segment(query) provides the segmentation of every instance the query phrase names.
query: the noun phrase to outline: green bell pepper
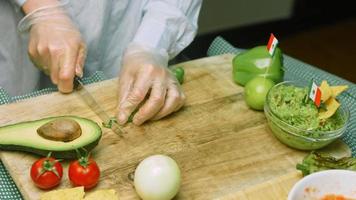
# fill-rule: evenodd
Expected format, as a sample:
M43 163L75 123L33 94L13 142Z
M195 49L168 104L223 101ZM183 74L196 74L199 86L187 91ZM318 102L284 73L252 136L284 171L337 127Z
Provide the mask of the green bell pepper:
M267 46L258 46L245 52L239 54L234 57L232 62L233 68L233 78L236 83L244 86L248 81L257 76L265 77L272 80L277 83L283 80L284 71L283 68L283 60L282 51L278 48L276 48L273 56L270 55L266 47Z

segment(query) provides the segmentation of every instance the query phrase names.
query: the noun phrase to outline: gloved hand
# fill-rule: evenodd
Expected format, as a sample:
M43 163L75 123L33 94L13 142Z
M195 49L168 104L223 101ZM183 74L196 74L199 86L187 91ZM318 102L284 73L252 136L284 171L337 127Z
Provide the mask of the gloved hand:
M135 109L139 107L139 109L133 118L133 124L140 125L150 119L156 120L162 118L179 109L184 105L185 97L176 78L167 67L168 63L168 54L164 51L160 52L155 49L149 48L135 44L130 44L125 52L119 77L118 123L123 124L127 122L128 118Z
M73 23L62 7L64 6L58 3L57 5L46 6L35 10L27 15L25 17L19 24L19 29L21 32L30 28L28 52L33 63L39 68L49 75L53 83L57 85L60 92L67 93L73 91L73 79L75 75L82 76L83 67L86 55L86 46L79 31Z

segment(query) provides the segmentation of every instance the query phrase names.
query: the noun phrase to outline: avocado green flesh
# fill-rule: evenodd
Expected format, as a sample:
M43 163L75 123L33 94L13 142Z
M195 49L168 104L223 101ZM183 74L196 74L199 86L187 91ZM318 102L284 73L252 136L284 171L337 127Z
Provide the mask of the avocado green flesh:
M50 152L57 158L75 158L76 154L75 149L85 148L88 152L89 151L94 148L98 143L101 137L102 132L100 127L93 121L86 119L74 116L62 116L56 117L47 118L35 121L23 122L2 127L0 127L0 150L9 150L24 151L34 153L41 155L46 155ZM37 134L37 129L47 122L60 118L66 118L75 120L81 126L82 132L81 136L73 141L67 142L55 141L46 139Z

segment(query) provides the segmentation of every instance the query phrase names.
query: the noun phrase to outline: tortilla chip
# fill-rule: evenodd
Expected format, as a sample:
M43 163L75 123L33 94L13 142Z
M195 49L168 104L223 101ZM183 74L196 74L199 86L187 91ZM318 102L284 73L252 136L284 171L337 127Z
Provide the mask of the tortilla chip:
M117 200L119 199L117 194L115 190L113 189L104 189L106 190L102 190L94 191L94 192L87 195L86 196L84 199L85 200Z
M326 102L332 95L333 94L331 89L327 82L328 81L323 80L319 88L320 88L321 92L321 102Z
M334 115L338 108L339 108L340 104L335 98L332 97L330 98L325 102L327 110L325 111L320 111L319 114L319 119L323 120L326 119L327 119Z
M84 195L85 195L84 191L84 187L74 187L76 188L64 189L55 190L41 194L40 199L41 200L83 200Z
M341 93L347 89L348 89L348 85L340 85L338 86L331 86L332 94L332 95L335 99L336 97L337 96Z

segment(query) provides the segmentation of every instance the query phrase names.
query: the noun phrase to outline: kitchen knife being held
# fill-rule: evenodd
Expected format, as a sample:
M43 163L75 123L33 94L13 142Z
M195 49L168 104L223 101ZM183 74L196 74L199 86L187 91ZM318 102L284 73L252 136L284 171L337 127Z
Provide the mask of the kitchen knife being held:
M113 78L120 70L119 80L118 121L122 124L126 123L132 112L138 110L133 119L133 123L139 125L150 119L159 119L166 116L182 107L185 97L180 88L177 80L167 67L168 59L177 55L192 42L197 32L197 22L202 0L173 1L169 0L107 1L88 0L84 2L64 0L11 0L21 7L26 15L20 22L18 27L20 31L30 30L30 38L28 52L33 63L51 77L52 82L58 86L59 92L68 93L73 90L73 80L76 75L80 77L82 73L84 61L88 72L103 71L108 78ZM41 81L42 75L32 70L33 74L15 73L6 78L6 87L11 89L14 94L19 94L45 86ZM24 81L16 87L12 87L13 77L21 77ZM19 53L13 52L9 59L20 57L23 53L22 49ZM83 36L88 45L88 55L89 59L85 60L87 51ZM14 35L14 41L25 42ZM72 20L72 18L82 31L82 35ZM14 66L21 68L22 64ZM28 63L27 56L24 60ZM10 74L10 70L4 70ZM0 41L0 51L2 46Z
M138 109L133 118L133 124L140 125L150 119L160 119L179 109L184 105L185 97L180 87L180 85L177 79L171 71L167 68L168 62L168 53L164 50L160 50L132 43L128 47L123 57L122 67L119 78L119 89L118 112L118 120L119 124L123 124L127 122L130 115L137 109Z
M63 93L70 93L73 89L73 80L75 75L82 76L83 67L86 54L86 45L82 39L81 34L64 9L65 1L60 2L56 0L47 0L41 1L31 0L27 0L23 7L23 11L27 14L21 21L18 27L19 31L25 31L29 29L29 38L28 53L33 63L40 69L50 76L52 82L58 86L58 90Z

